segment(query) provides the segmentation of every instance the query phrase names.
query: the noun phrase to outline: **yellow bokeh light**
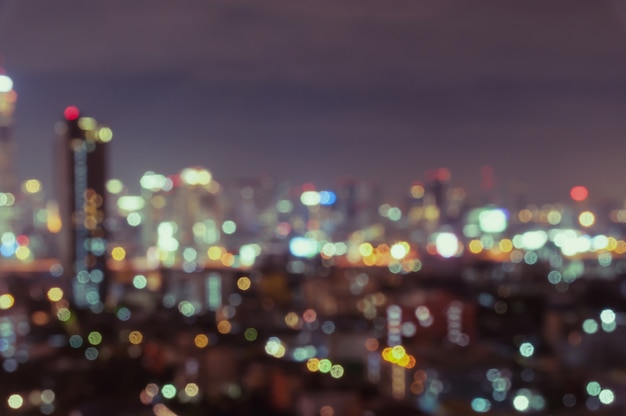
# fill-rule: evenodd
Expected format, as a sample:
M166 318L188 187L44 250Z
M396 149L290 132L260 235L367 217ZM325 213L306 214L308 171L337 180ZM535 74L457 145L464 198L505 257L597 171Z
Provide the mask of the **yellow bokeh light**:
M250 278L246 276L241 276L237 281L237 286L240 290L244 291L248 290L251 286L251 282Z
M56 302L60 301L63 297L63 290L57 287L53 287L48 290L47 295L47 296L50 301Z
M471 240L469 244L469 251L474 254L477 254L483 251L483 245L480 240Z
M319 369L319 359L315 358L312 358L307 361L307 369L311 372L317 372Z
M111 141L113 134L111 129L107 127L103 127L99 130L98 135L100 140L105 143Z
M204 348L208 346L209 344L209 340L207 336L203 334L198 334L194 339L194 344L199 348Z
M377 256L373 254L370 255L365 257L363 257L363 263L368 266L371 266L375 264L377 259Z
M219 260L222 254L222 249L219 247L213 246L208 249L207 254L209 258L210 259L215 261Z
M504 239L500 241L499 246L501 251L505 253L509 253L513 248L513 244L511 240L509 239Z
M199 168L185 168L180 172L180 177L185 184L190 185L200 185L205 186L209 184L212 179L212 174L205 169Z
M28 259L31 255L31 251L28 247L24 246L21 246L16 249L15 253L15 257L18 259L23 261Z
M595 222L595 216L592 212L588 211L584 211L579 215L578 219L581 226L586 227L591 227Z
M113 248L112 252L111 253L112 258L116 261L123 261L126 256L126 252L123 248L118 246L118 247Z
M298 315L294 312L290 312L286 314L285 319L285 323L290 327L294 327L299 324L299 319Z
M123 189L123 183L118 179L111 179L107 181L106 186L107 191L112 194L116 194L120 193Z
M384 360L391 363L396 364L401 367L408 368L413 368L416 364L416 360L414 356L407 354L405 348L401 346L395 346L392 348L388 347L383 350L381 354Z
M136 345L140 344L143 340L143 336L141 332L139 331L131 331L128 338L130 343L134 345Z
M58 233L61 231L62 227L62 222L59 216L57 215L49 215L48 218L46 226L47 226L48 231L54 234Z
M0 309L5 310L9 309L10 308L14 305L14 297L10 294L2 294L4 295L0 295Z
M195 383L189 383L185 386L184 390L185 394L189 397L196 397L199 392L199 388L197 384Z
M221 320L223 321L218 322L217 327L218 332L222 334L227 334L231 332L232 326L229 321L225 320Z
M403 367L405 367L409 364L410 360L410 356L406 354L399 359L398 360L397 364Z
M607 247L605 248L609 251L612 251L616 249L617 245L617 240L613 237L608 237Z
M406 355L406 351L404 347L402 346L394 346L391 351L391 356L397 360L403 359L402 358Z
M95 119L91 117L80 117L78 121L78 124L80 128L87 131L95 129L97 125L97 123Z
M41 191L42 186L40 181L36 179L30 179L26 181L25 181L23 185L23 188L26 193L33 194L38 192Z

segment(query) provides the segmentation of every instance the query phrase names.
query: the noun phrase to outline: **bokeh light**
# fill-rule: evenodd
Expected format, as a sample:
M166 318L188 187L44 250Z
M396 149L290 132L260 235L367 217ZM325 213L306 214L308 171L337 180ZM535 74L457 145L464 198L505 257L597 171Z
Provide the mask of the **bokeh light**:
M209 345L209 341L208 337L204 334L197 334L194 339L194 343L197 348L204 348L208 346Z
M147 284L147 280L145 276L143 275L135 275L133 279L133 286L138 289L142 289L146 288Z
M125 259L126 255L126 252L124 248L118 246L112 249L111 254L112 258L117 261L121 261Z
M244 336L247 341L255 341L257 338L258 337L258 333L256 329L254 328L247 328L244 332Z
M0 310L5 310L9 309L13 306L15 302L14 297L10 294L2 294L4 295L0 295Z
M141 332L139 331L131 331L128 337L130 343L134 345L137 345L141 343L143 339L143 336Z
M571 199L577 202L581 202L587 199L588 195L588 190L586 187L582 186L573 186L570 191L570 195Z
M237 281L237 286L240 290L244 291L248 290L251 286L251 282L250 278L246 276L241 276Z
M185 386L184 390L185 394L189 397L193 397L197 396L199 392L199 388L197 384L195 383L189 383Z
M581 226L586 227L590 227L594 225L595 221L595 216L592 212L588 211L584 211L579 215L578 220Z
M90 344L96 346L94 345L99 345L102 341L102 335L100 332L96 331L91 331L93 332L90 332L87 338Z
M57 302L61 300L63 297L63 292L60 288L56 287L52 288L50 288L47 293L47 296L49 300L53 302Z
M520 345L519 350L520 354L524 357L530 357L533 355L534 351L534 347L531 343L527 342L525 342Z
M10 408L13 409L20 409L24 403L24 400L22 396L18 394L13 394L8 397L7 402Z
M171 399L175 397L177 391L175 386L171 384L165 384L161 389L161 393L163 397L167 399Z

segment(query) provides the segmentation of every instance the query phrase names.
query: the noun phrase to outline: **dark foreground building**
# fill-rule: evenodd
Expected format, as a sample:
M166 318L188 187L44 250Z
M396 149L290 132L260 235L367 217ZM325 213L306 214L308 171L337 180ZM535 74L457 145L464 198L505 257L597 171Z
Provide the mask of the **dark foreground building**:
M76 107L71 106L65 109L63 122L59 123L57 130L60 136L59 175L59 196L62 216L61 247L65 275L70 278L74 302L78 308L89 308L95 311L102 310L106 292L108 274L106 264L107 234L105 226L106 212L107 145L112 135L110 128L99 125L94 118L82 116Z

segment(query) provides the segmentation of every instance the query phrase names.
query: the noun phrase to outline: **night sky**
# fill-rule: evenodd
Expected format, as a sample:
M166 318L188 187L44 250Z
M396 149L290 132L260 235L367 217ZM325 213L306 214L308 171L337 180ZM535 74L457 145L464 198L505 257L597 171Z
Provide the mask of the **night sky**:
M452 170L452 183L478 189L481 165L493 165L497 187L504 193L520 182L526 185L531 202L566 200L571 185L586 184L594 197L626 198L626 113L626 7L621 0L526 0L522 1L412 0L210 0L169 1L153 0L114 0L86 2L82 0L0 0L0 55L18 93L16 140L19 179L36 177L52 188L54 125L67 105L73 105L112 127L111 176L123 179L136 192L141 174L148 170L169 174L191 165L205 165L221 183L266 172L296 184L310 181L330 187L338 176L378 181L391 196L407 189L413 180L422 178L427 170L445 165Z

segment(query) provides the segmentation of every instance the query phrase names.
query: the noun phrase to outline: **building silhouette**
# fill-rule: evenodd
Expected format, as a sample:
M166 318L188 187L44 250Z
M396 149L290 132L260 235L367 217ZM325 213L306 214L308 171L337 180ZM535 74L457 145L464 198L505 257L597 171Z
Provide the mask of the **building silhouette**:
M16 201L17 184L13 166L14 154L13 129L13 114L17 95L13 88L13 81L5 74L0 66L0 236L7 232L14 232L18 221L19 212L15 205Z
M59 198L62 226L60 236L61 257L66 277L70 278L74 304L80 308L89 308L95 311L101 310L106 297L108 276L107 262L106 195L107 161L107 144L113 135L108 127L99 125L95 119L82 116L76 107L67 107L64 113L64 120L56 127L60 137L59 154Z
M13 168L13 146L14 148L12 129L14 108L17 96L16 92L13 89L13 82L7 75L3 74L2 68L0 68L0 192L15 195L16 191L16 180Z

